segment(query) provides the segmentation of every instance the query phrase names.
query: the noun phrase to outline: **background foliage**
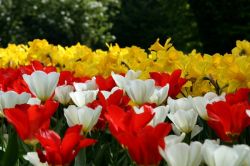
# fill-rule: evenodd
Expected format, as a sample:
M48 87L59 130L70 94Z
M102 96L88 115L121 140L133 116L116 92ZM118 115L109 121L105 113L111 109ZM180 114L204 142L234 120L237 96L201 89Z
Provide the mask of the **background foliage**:
M114 9L120 4L117 0L103 0L101 1L89 0L16 0L0 0L0 26L0 41L3 46L6 46L8 42L23 43L38 38L46 38L49 42L57 44L68 45L76 44L78 42L84 43L93 47L102 45L106 42L114 41L114 36L109 32L112 25L109 18L118 11Z
M25 43L36 38L45 38L52 44L71 45L79 42L94 48L106 48L105 43L112 42L116 42L123 46L137 45L143 48L148 48L158 37L164 41L167 37L172 37L172 41L177 49L188 52L195 48L199 51L212 54L216 52L223 54L230 51L235 45L235 40L250 40L250 30L249 15L250 4L248 0L212 0L208 1L202 0L139 0L135 1L131 0L24 0L0 0L0 46L6 47L8 43Z

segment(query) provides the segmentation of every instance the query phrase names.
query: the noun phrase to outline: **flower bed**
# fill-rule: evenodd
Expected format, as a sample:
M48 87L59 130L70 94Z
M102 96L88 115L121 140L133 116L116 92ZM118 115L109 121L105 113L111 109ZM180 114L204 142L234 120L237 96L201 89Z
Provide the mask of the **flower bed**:
M230 54L203 55L194 51L188 54L176 50L170 43L169 38L163 46L157 41L150 47L148 52L136 46L121 48L117 45L108 45L109 51L97 50L93 51L89 48L79 44L69 47L55 46L50 44L45 40L35 40L27 45L10 45L6 48L0 48L0 115L1 119L0 138L0 159L1 165L27 165L29 162L34 165L167 165L189 165L194 166L204 163L210 166L250 165L250 100L250 78L248 73L250 61L250 43L246 41L237 41L237 45Z

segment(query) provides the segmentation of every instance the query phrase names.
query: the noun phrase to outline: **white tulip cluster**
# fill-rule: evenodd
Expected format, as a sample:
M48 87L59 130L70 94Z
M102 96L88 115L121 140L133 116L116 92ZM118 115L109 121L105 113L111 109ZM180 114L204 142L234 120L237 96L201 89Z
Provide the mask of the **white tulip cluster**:
M209 166L250 166L250 147L244 144L240 145L234 145L233 147L229 147L224 145L219 145L217 141L211 140L205 140L204 145L197 141L189 143L191 144L181 143L183 138L178 137L168 136L170 139L166 138L165 140L166 148L162 150L159 146L159 151L162 156L170 166L198 166L204 163Z

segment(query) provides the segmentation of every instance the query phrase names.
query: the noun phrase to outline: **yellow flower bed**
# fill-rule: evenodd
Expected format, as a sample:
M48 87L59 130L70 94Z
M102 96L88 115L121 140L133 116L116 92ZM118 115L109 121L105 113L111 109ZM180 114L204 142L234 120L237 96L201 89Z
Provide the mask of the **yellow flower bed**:
M33 60L38 60L47 65L57 66L58 71L65 70L74 71L76 76L87 76L91 77L96 75L109 76L112 71L116 73L125 73L128 69L139 70L143 71L142 78L149 78L149 72L155 71L164 72L171 72L176 69L182 69L182 76L189 80L183 90L183 94L197 96L214 90L214 85L218 86L226 92L232 92L241 87L246 87L250 88L250 43L247 41L237 41L235 49L234 47L231 53L227 53L223 55L217 54L211 55L198 53L194 49L191 53L187 54L174 48L168 39L164 45L161 45L158 40L146 51L141 48L136 46L120 48L118 44L112 45L108 45L108 51L101 50L99 49L94 51L84 45L79 44L69 47L56 46L48 43L46 40L39 40L37 39L25 45L19 45L9 44L7 48L0 48L0 67L5 68L10 67L15 68L21 65L27 65Z

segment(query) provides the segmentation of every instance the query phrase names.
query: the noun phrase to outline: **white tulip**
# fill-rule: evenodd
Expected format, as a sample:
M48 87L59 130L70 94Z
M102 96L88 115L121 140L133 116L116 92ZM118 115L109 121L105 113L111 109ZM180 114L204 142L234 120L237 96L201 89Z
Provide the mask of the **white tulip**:
M133 80L139 78L142 72L140 71L128 70L125 76L125 78L130 79L128 80Z
M181 143L184 139L186 135L187 134L183 133L180 135L169 135L164 138L164 140L166 147L169 147L174 144Z
M133 102L139 105L140 105L149 101L150 98L154 92L155 87L154 83L155 84L154 80L150 79L144 81L142 80L130 80L128 84L126 85L125 90L127 94Z
M250 148L246 145L234 145L233 147L229 147L222 145L220 145L216 142L212 140L205 140L205 142L202 147L202 153L204 162L209 166L234 166L249 165L248 156L250 152Z
M98 90L88 90L86 91L82 91L70 92L69 94L74 103L79 107L81 107L96 100L96 97L98 93Z
M29 93L24 92L20 94L19 94L14 91L10 91L4 92L0 91L0 117L4 117L3 109L8 108L13 108L18 104L24 104L28 102L28 101L31 96Z
M97 90L98 88L97 89L96 78L94 77L93 76L92 80L87 80L86 82L82 83L78 83L74 82L73 84L76 90L76 91L80 91L93 90Z
M59 80L59 76L60 74L55 72L51 72L48 74L42 71L36 71L31 74L32 75L23 74L23 78L26 83L27 83L30 90L34 95L42 101L45 101L52 96L57 85Z
M149 125L154 126L156 126L160 123L164 122L169 112L169 106L160 106L155 108L154 107L153 111L155 114L153 118L149 123Z
M186 133L186 134L191 132L191 138L192 138L199 133L202 129L200 126L196 125L197 118L199 114L192 109L189 110L179 110L174 113L170 113L168 114L168 118L172 121L174 125L178 130L178 131ZM174 131L174 128L173 129Z
M170 97L169 96L167 101L170 108L170 112L173 113L177 111L178 110L189 110L193 108L192 104L188 98L180 98L175 100Z
M189 145L185 143L179 143L173 144L169 147L167 147L163 150L164 149L159 148L159 151L162 157L167 161L168 165L175 166L199 166L201 162L202 158L201 150L202 144L199 142L193 142Z
M158 105L162 104L166 99L168 95L169 88L169 84L168 84L163 87L156 87L153 94L150 98L150 103L154 103Z
M23 158L28 161L34 166L48 166L48 163L46 162L44 163L40 162L40 160L38 156L37 152L29 152L25 155L23 155Z
M68 104L69 103L71 99L69 93L74 91L74 87L71 85L64 85L56 87L55 92L55 97L54 95L55 100L64 105Z
M219 96L216 94L212 92L209 92L205 94L204 97L199 96L191 98L193 97L190 96L188 97L193 106L193 108L197 111L199 115L202 119L207 120L208 118L206 107L208 103L209 104L219 101L225 101L225 93L223 93L223 94Z
M153 114L154 112L154 117L152 119L149 123L149 124L147 125L156 126L160 123L163 123L165 120L169 112L169 107L167 106L159 106L157 107L152 109ZM144 107L139 108L135 106L133 108L135 112L135 113L140 114L144 112Z
M130 80L134 80L138 78L141 74L141 71L136 71L130 70L126 73L125 77L121 75L117 74L116 75L113 71L111 74L113 79L118 87L122 89L125 89L126 86L128 81Z
M78 124L82 125L83 128L81 129L85 132L87 132L91 131L91 130L98 121L99 117L101 113L102 107L100 106L98 106L94 109L90 108L86 106L81 107L77 107L73 105L71 105L66 109L64 109L64 116L66 117L67 123L70 127Z
M216 93L212 92L209 92L205 94L204 97L205 99L209 101L209 103L212 103L220 101L225 101L225 99L226 101L225 96L227 94L223 93L222 94L218 96Z

